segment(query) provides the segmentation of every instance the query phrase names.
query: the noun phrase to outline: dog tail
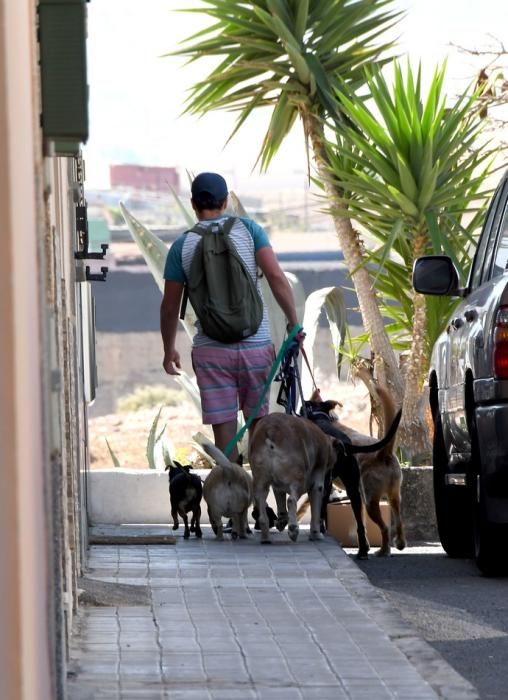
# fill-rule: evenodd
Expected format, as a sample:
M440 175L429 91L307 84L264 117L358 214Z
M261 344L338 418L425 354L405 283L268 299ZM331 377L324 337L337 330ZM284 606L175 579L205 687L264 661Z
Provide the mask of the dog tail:
M382 457L389 456L393 453L393 449L395 437L401 418L402 411L400 409L395 415L390 427L383 438L377 442L369 445L364 445L344 444L346 452L350 454L369 453L380 451L382 451L379 456Z
M400 422L401 411L397 412L393 398L390 392L386 388L376 384L376 390L383 410L384 426L392 426L397 419L397 423L391 439L387 441L386 445L381 449L380 458L391 457L393 454L397 429Z
M233 466L229 459L224 454L220 449L216 447L214 443L210 441L207 437L200 433L198 433L193 438L197 444L199 444L211 459L217 464L227 470L232 468Z

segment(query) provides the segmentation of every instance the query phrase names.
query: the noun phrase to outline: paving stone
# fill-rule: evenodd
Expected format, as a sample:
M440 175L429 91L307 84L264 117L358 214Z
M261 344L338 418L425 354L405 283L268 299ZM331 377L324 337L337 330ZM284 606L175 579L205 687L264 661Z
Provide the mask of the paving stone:
M331 539L310 544L303 532L297 543L290 543L286 533L275 533L272 547L260 547L258 536L243 542L217 542L206 529L202 541L177 539L177 546L135 545L91 546L88 575L106 581L139 585L147 592L146 604L134 601L101 607L83 606L77 614L69 667L68 700L135 698L139 700L343 700L430 700L439 697L426 678L437 678L440 695L448 700L473 700L476 696L468 683L446 683L447 664L409 630L376 593L366 578Z

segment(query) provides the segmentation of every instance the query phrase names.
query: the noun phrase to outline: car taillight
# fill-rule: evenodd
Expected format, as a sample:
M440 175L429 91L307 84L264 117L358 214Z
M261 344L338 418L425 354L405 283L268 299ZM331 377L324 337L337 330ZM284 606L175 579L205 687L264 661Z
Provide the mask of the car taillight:
M496 317L494 335L494 373L497 378L504 379L508 379L508 306L501 306L498 311Z

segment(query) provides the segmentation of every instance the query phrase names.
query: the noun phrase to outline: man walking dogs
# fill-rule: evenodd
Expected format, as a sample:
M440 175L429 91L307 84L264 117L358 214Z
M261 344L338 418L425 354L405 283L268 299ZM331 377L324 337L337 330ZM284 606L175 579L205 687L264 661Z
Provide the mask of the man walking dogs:
M268 377L275 355L270 333L267 311L258 284L258 268L264 274L276 300L288 320L288 331L297 323L295 304L291 288L277 260L265 231L252 219L226 217L228 189L225 179L217 173L201 173L193 181L191 187L191 203L198 219L197 225L176 239L169 250L164 271L165 286L161 309L161 331L164 349L163 367L168 374L175 376L180 368L180 356L175 346L176 334L184 288L198 317L197 331L193 339L192 361L201 397L203 424L212 424L216 447L223 450L237 433L237 410L242 410L246 421L258 402ZM257 420L268 412L268 393L250 428L251 433ZM238 456L235 448L228 457L234 462Z

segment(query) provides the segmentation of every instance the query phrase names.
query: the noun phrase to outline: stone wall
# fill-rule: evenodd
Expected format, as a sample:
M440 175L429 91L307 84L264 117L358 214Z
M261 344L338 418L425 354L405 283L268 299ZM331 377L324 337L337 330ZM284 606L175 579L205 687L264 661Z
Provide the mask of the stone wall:
M432 467L403 467L402 498L402 516L407 538L410 543L427 541L434 542L439 540L435 516Z

